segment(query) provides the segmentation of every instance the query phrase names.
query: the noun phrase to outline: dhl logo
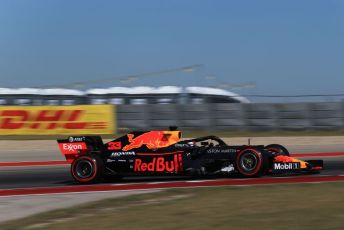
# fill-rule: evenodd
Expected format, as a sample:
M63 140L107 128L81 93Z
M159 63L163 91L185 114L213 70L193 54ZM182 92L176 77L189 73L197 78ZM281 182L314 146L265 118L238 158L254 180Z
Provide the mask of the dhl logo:
M4 110L0 111L0 129L6 129L10 130L19 129L45 129L50 130L62 128L60 129L103 129L107 127L107 122L90 122L82 121L86 111L84 110L66 110L62 109L52 110L23 110L17 109L15 110Z

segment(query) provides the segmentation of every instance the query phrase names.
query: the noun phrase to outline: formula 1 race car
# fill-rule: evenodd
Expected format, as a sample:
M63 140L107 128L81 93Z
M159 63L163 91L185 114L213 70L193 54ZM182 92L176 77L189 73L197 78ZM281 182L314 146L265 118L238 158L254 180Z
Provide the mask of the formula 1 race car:
M211 175L239 175L245 177L255 177L266 174L285 174L294 173L317 172L323 168L323 160L309 160L305 161L290 157L287 149L281 145L273 144L265 146L261 145L243 145L237 146L227 145L221 138L214 136L208 136L185 140L181 140L181 132L176 130L176 127L168 131L131 132L114 140L104 144L100 136L78 136L57 140L62 153L71 164L71 173L74 179L81 183L92 183L102 178L109 176L120 178L124 176L157 175L188 175L192 176Z

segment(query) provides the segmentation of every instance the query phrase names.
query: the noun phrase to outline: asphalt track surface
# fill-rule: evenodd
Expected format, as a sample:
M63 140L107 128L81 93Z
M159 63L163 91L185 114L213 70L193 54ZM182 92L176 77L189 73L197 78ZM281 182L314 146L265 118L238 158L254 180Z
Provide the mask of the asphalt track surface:
M0 189L34 188L37 187L56 187L63 186L61 187L75 186L77 185L72 178L70 174L70 168L67 164L65 165L30 166L22 166L0 167ZM343 155L338 157L302 157L302 159L324 159L324 170L320 174L312 175L307 175L308 177L317 176L344 176L344 159ZM149 183L153 184L163 182L176 182L191 179L187 177L170 177L129 177L119 181L109 179L101 183L104 184L114 184ZM204 180L222 180L225 178L204 178ZM298 174L294 177L300 177ZM268 178L272 176L264 176ZM282 176L274 176L278 178ZM202 180L199 177L197 180Z

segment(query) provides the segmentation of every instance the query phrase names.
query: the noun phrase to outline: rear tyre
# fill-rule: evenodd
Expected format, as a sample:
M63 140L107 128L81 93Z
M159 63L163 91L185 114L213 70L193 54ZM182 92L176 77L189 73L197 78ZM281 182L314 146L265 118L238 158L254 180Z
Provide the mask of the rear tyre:
M93 183L99 180L103 175L103 163L100 157L95 155L83 155L74 160L71 166L71 172L72 176L76 181L80 183L87 184Z
M248 148L241 151L236 157L236 167L240 175L244 176L245 177L255 177L260 175L263 169L263 160L262 153L258 150L252 148Z
M288 156L290 155L288 150L283 146L278 144L270 144L265 147L266 150L272 153L276 156L280 156L280 155L284 156Z

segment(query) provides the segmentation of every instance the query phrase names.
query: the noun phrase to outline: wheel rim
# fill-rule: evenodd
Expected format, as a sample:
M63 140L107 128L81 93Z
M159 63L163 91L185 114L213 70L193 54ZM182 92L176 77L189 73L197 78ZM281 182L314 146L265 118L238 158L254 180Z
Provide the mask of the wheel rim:
M258 163L258 159L256 155L254 153L250 152L244 154L243 155L240 160L240 164L241 168L247 172L254 171L256 168Z
M81 160L76 164L75 168L77 176L82 179L91 177L94 171L93 163L88 160Z

